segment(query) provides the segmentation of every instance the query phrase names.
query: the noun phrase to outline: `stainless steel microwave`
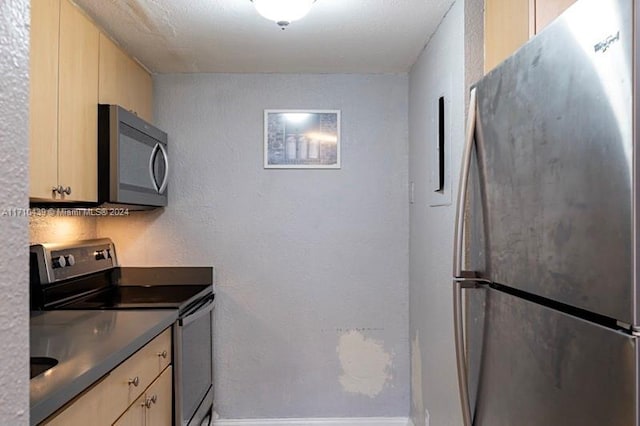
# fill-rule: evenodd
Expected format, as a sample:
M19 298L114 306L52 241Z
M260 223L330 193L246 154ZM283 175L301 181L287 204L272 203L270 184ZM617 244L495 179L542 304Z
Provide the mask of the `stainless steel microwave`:
M104 205L119 205L140 209L167 206L168 196L169 161L167 143L167 134L132 113L117 105L98 105L98 182L99 204Z

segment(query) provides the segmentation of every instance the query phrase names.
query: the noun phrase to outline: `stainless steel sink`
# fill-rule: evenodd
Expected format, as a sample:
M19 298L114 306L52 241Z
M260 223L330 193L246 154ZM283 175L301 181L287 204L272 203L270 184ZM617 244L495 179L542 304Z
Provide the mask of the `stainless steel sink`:
M58 360L48 357L30 357L30 380L48 370L58 364Z

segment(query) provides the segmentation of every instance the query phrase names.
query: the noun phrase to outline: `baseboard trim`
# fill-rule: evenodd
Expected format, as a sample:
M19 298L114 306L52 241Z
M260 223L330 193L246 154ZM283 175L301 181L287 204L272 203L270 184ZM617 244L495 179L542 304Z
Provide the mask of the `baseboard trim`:
M409 419L404 417L367 417L363 418L294 418L272 419L222 419L214 420L214 426L408 426L412 424Z

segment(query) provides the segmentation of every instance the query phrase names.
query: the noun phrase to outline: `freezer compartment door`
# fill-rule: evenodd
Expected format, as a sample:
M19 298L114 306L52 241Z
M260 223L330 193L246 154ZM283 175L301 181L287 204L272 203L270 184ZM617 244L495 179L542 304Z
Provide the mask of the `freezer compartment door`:
M476 136L479 176L483 199L471 212L483 209L486 265L479 266L490 281L509 286L516 285L521 290L631 324L635 324L633 270L633 117L632 94L633 0L581 0L511 57L477 84L478 115Z
M637 366L637 344L635 338L492 289L468 290L467 318L468 348L473 426L638 426L636 414L638 396L636 388Z

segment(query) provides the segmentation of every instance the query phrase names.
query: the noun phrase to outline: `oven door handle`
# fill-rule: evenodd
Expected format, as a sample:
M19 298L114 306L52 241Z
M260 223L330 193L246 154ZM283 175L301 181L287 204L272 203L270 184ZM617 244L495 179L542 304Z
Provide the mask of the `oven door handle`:
M201 306L194 312L184 317L179 319L179 325L184 327L190 324L213 311L215 304L215 299L211 298L208 303Z

